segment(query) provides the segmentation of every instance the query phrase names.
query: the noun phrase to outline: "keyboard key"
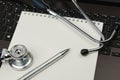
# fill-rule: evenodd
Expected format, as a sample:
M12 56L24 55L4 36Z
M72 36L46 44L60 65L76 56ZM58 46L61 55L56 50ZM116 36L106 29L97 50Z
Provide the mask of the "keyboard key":
M115 22L114 26L115 24L115 27L119 27L117 29L117 31L120 31L120 22Z
M10 20L14 19L15 15L13 13L9 13L6 15L6 19L12 19Z
M1 18L0 19L0 25L6 24L5 23L5 19Z
M118 18L115 16L110 16L110 19L113 21L117 21Z
M4 33L2 32L0 32L0 40L4 37Z
M8 32L5 36L4 40L10 41L12 38L13 34L9 33Z
M8 26L7 32L12 33L14 33L16 27L14 26Z
M21 13L21 9L16 7L14 10L15 13Z
M109 16L108 16L104 14L102 16L101 14L100 21L105 22L107 22L109 18Z
M109 47L103 47L100 51L101 54L106 55L110 55L111 48Z
M7 19L6 21L6 25L9 26L10 26L14 25L14 21L11 19Z
M110 52L104 51L99 53L101 53L101 54L110 56Z
M112 52L112 56L120 57L120 52Z
M114 40L114 42L113 40L109 46L113 47L120 48L120 41L118 40Z
M118 31L115 33L114 40L120 40L120 31Z
M108 25L107 32L112 32L114 29L113 25Z
M5 25L1 25L0 27L0 31L3 32L5 32L7 30L7 26Z
M12 12L13 10L13 8L12 7L8 7L7 9L6 7L6 12Z

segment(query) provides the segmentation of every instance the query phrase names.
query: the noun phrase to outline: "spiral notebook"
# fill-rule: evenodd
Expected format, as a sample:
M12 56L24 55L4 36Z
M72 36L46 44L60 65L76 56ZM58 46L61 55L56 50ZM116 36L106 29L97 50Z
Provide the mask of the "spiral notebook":
M27 69L22 71L16 71L10 67L7 63L2 65L1 69L0 70L0 79L5 80L16 80L22 76L51 57L57 53L67 48L71 48L71 49L67 55L63 58L45 70L43 71L33 78L30 80L94 80L94 77L96 65L97 60L98 52L94 52L94 53L84 57L80 54L80 50L85 48L89 49L91 48L95 48L99 46L100 45L93 42L77 31L69 25L61 20L53 16L52 15L39 13L27 12L23 11L25 12L22 12L16 29L9 47L9 49L14 45L18 44L22 44L26 46L28 50L32 55L34 60L30 68ZM89 25L89 24L86 20L82 19L68 17L64 17L67 19L78 26L92 36L97 39L100 39L100 37L93 28L93 27ZM102 30L103 23L95 21L93 21L96 26L101 30Z

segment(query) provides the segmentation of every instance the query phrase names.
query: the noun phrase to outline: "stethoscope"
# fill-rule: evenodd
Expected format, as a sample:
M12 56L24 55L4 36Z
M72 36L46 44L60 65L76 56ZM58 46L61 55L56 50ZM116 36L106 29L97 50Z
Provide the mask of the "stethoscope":
M72 1L78 9L89 23L90 24L91 24L96 31L97 32L98 32L101 37L101 40L98 40L94 38L84 31L74 24L70 22L70 21L63 17L59 15L50 9L48 5L43 1L37 0L32 0L34 4L35 4L41 9L45 10L51 14L52 15L62 20L67 23L72 27L78 31L79 32L86 36L86 37L96 43L99 43L100 45L99 47L91 49L83 49L81 50L81 54L85 56L86 55L91 52L93 52L98 50L102 48L103 47L105 42L107 42L112 39L112 38L116 32L116 31L118 27L118 26L114 29L111 35L108 39L105 39L104 35L102 33L93 23L89 18L83 11L79 6L76 0L72 0ZM9 52L7 49L0 49L0 55L1 53L0 57L1 55L0 60L0 67L3 62L8 62L10 66L16 70L21 70L26 69L32 64L33 58L29 51L27 49L24 45L18 44L19 45L14 45L10 50Z
M76 0L72 0L72 1L79 11L81 14L82 12L82 14L86 20L87 20L90 25L92 25L92 26L100 36L101 38L101 40L98 40L94 38L84 31L74 24L70 22L70 21L63 17L57 14L57 13L50 9L49 5L47 4L42 0L43 1L37 0L32 0L35 5L37 6L41 9L46 11L50 14L62 20L67 23L72 27L77 30L77 31L81 33L89 39L96 43L99 43L101 45L99 47L91 49L83 49L81 50L81 54L85 56L86 55L91 52L97 51L103 47L105 42L107 42L111 40L116 32L116 31L118 27L118 26L114 29L111 35L108 39L105 39L104 35L102 33L97 27L94 23L93 25L93 23L90 19L84 12L80 7L77 2Z

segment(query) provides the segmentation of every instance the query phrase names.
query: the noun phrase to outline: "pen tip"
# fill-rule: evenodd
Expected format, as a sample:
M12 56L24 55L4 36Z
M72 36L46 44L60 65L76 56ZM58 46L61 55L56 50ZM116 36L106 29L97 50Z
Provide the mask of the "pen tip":
M65 53L69 51L71 49L69 48L64 50Z
M69 51L71 49L69 48L65 50Z

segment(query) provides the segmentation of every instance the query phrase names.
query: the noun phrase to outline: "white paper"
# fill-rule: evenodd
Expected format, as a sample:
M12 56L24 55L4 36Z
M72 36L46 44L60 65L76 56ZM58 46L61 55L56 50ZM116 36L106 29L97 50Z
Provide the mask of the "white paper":
M25 74L29 71L36 67L54 55L59 52L65 49L70 48L72 48L71 49L67 55L63 58L33 78L30 80L93 80L94 78L95 71L98 53L99 52L94 52L94 53L84 57L80 54L80 50L86 48L84 49L89 49L98 47L100 45L93 42L77 31L67 24L56 18L50 15L46 14L37 13L29 12L22 12L21 16L20 18L15 32L9 47L9 49L14 45L18 44L22 44L26 46L28 50L33 56L34 59L33 62L32 66L26 70L22 71L16 71L11 68L8 64L3 64L0 70L0 79L3 80L16 80ZM96 32L85 20L81 19L73 18L66 18L70 20L70 21L78 26L94 37L99 40L101 38L100 37ZM99 27L100 30L102 30L103 23L99 22L95 22L95 25Z

